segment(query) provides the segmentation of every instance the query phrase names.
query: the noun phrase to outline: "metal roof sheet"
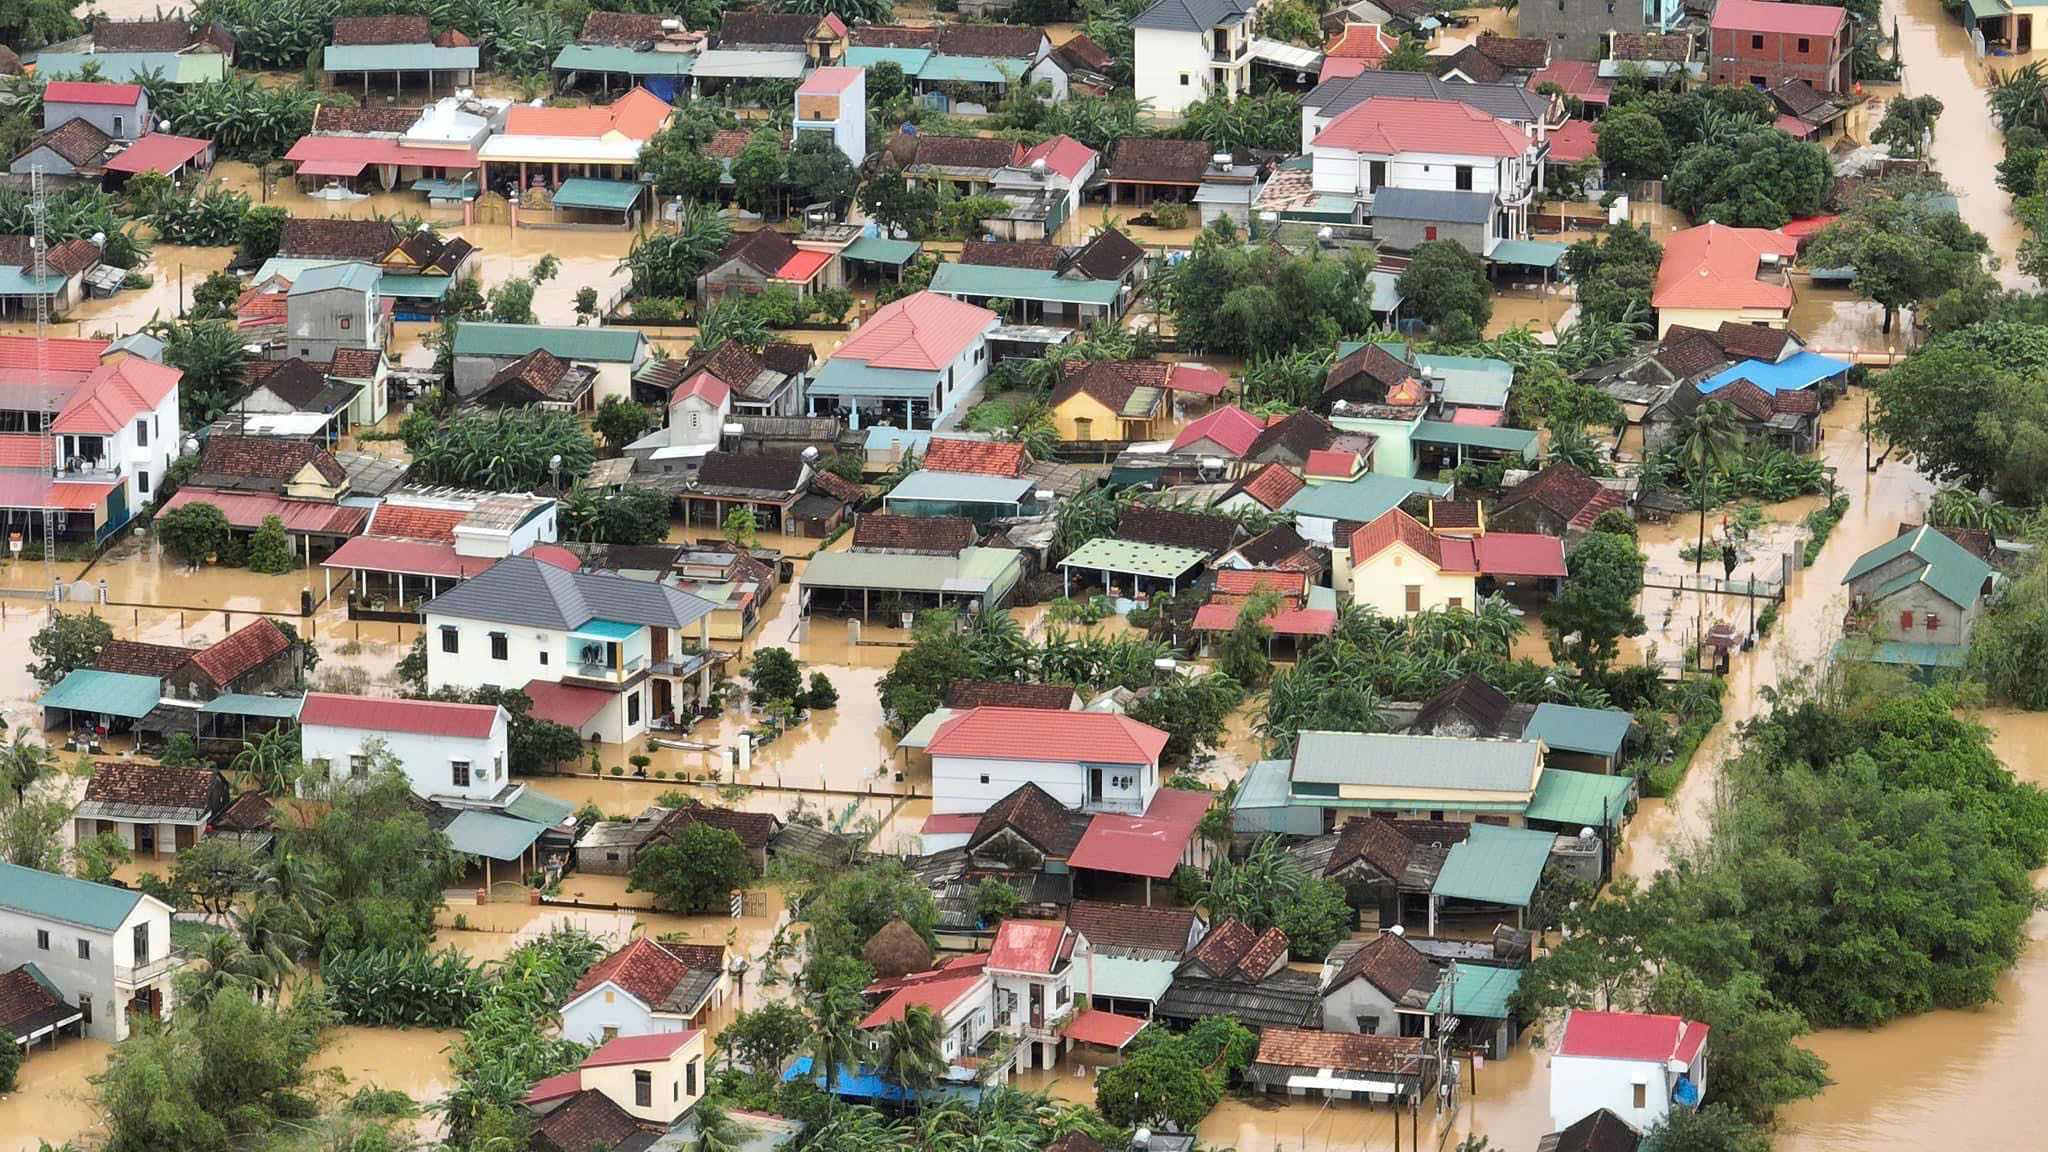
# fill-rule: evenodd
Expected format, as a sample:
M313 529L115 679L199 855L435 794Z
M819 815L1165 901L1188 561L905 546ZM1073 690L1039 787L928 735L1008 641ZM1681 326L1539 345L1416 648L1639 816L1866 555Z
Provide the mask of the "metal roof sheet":
M475 46L442 47L434 44L379 44L349 45L331 44L324 47L323 70L329 72L358 72L385 73L403 71L474 71L480 66L480 50Z
M691 74L697 61L697 53L665 52L642 52L625 46L604 44L569 44L561 48L552 64L556 71L571 71L617 73L639 76L657 75L682 76Z
M1291 775L1295 783L1324 783L1364 787L1501 792L1532 792L1541 761L1541 746L1533 741L1484 740L1402 734L1308 731L1299 734Z
M1029 71L1030 62L1025 60L948 55L934 53L919 70L915 78L923 83L960 82L995 84L1015 83Z
M1467 224L1484 224L1490 217L1493 205L1492 196L1487 193L1447 190L1389 187L1379 190L1373 197L1371 211L1372 217L1403 220L1438 221Z
M476 619L567 631L598 617L663 628L683 628L714 610L708 602L670 586L603 573L571 572L527 555L509 557L430 602L425 609L426 614Z
M937 472L921 469L904 478L885 497L885 505L908 501L930 501L948 503L1012 504L1027 501L1037 482L1035 478L1003 476L958 472Z
M1467 840L1452 846L1431 896L1521 907L1530 903L1555 841L1555 834L1528 829L1474 823Z
M840 252L843 260L862 260L890 266L906 265L922 251L922 243L912 240L900 240L864 235Z
M1208 559L1209 554L1201 549L1143 543L1108 537L1097 537L1076 549L1059 563L1062 568L1072 567L1163 579L1178 579Z
M1419 423L1413 435L1414 442L1467 447L1517 453L1530 460L1541 456L1537 431L1527 429L1480 426L1425 420Z
M1632 724L1629 714L1615 709L1596 709L1546 702L1538 705L1523 735L1525 739L1541 740L1550 748L1573 752L1611 756L1619 753Z
M646 349L646 338L639 330L601 327L520 325L466 320L457 326L453 351L456 356L485 356L517 358L542 347L561 359L575 361L634 362Z
M1053 271L990 265L947 263L938 266L929 290L947 295L1080 304L1108 307L1116 301L1122 289L1120 281L1070 280Z
M1021 554L1013 549L967 547L956 557L895 553L820 552L813 556L798 579L801 586L812 587L976 594L988 592L999 598L1021 577Z
M1627 775L1614 776L1553 768L1544 770L1524 816L1528 820L1602 829L1617 827L1621 820L1635 782Z
M110 932L117 929L144 896L139 890L119 888L0 861L0 907L47 919L82 925Z
M465 810L445 829L446 833L455 851L501 861L515 860L531 846L546 830L546 826L530 821L473 810Z
M222 695L206 702L198 709L203 713L212 713L294 719L298 716L303 702L301 697L276 697L236 693Z
M81 668L72 670L36 702L41 709L60 708L74 711L138 719L148 714L162 698L162 682L159 678Z
M1369 523L1402 503L1408 496L1418 494L1438 498L1448 497L1451 485L1382 474L1370 473L1349 481L1313 485L1299 491L1283 505L1283 510L1302 515Z
M564 181L553 197L553 203L559 207L595 209L614 211L628 211L647 192L648 186L635 182L574 177Z
M82 74L88 61L98 65L100 81L132 82L152 73L160 74L171 84L186 85L223 81L228 71L226 56L211 52L123 52L61 53L43 52L34 61L39 76L56 77Z
M1453 962L1455 988L1451 980L1442 981L1432 994L1428 1009L1433 1015L1441 1011L1468 1018L1505 1019L1511 1017L1508 1004L1519 986L1522 970L1458 962Z

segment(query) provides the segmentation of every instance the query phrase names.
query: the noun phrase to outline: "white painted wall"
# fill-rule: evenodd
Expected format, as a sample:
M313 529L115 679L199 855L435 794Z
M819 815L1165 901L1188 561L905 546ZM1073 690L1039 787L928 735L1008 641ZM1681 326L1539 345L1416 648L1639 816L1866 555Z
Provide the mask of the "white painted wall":
M1209 86L1210 52L1205 36L1200 33L1139 27L1134 30L1134 52L1133 75L1135 94L1140 101L1149 101L1153 115L1177 117L1191 104L1205 98Z
M607 1029L615 1030L615 1035L666 1034L685 1030L685 1021L677 1017L656 1017L648 1006L610 981L605 981L562 1007L560 1015L562 1038L581 1044L594 1046L601 1042Z
M1660 1063L1556 1055L1551 1060L1550 1106L1553 1131L1561 1129L1604 1107L1640 1131L1652 1127L1668 1114L1677 1077ZM1690 1075L1704 1092L1705 1045L1691 1066ZM1644 1085L1644 1107L1635 1107L1635 1086Z
M149 953L143 960L145 976L170 954L171 907L151 897L142 896L121 925L111 932L9 910L0 910L0 958L8 967L33 961L70 1003L78 1004L81 996L91 998L91 1021L84 1030L89 1037L109 1042L124 1040L131 1031L125 1008L136 989L137 958L133 945L134 927L146 924ZM144 984L162 991L164 1019L172 1016L175 1000L170 966L164 964ZM38 931L48 933L48 949L39 946ZM81 960L78 953L79 941L86 943L88 955Z
M489 738L476 739L395 731L358 729L315 724L302 725L300 734L306 762L326 761L330 780L350 779L354 757L367 757L366 745L379 740L398 760L416 794L424 798L448 798L475 801L489 800L504 790L508 779L507 715L501 707L497 712ZM469 784L465 787L453 784L453 763L466 762L469 766Z
M545 509L509 532L496 529L481 529L458 523L454 530L456 552L460 555L501 558L523 553L539 543L552 543L558 539L558 505L550 503Z
M583 1087L597 1089L637 1120L657 1124L668 1124L695 1106L704 1093L707 1070L706 1039L701 1030L666 1060L587 1067L582 1070ZM639 1105L636 1090L637 1072L648 1072L650 1083L650 1104Z
M1019 759L972 759L961 757L933 756L933 812L938 813L980 813L1025 783L1034 783L1070 809L1087 808L1090 765L1074 762ZM1138 813L1147 808L1159 786L1158 765L1101 765L1104 776L1103 804L1092 806L1098 810ZM1131 777L1129 786L1116 787L1115 778Z

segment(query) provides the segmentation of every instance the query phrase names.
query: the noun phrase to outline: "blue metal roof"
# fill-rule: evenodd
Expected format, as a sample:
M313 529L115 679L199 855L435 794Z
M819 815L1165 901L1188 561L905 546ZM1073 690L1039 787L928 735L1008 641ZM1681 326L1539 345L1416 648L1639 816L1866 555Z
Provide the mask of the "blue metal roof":
M162 697L162 682L159 678L82 668L73 670L41 697L37 706L47 709L58 708L79 712L137 719L147 715Z
M143 896L138 890L119 888L0 861L0 907L41 918L75 924L110 932L119 927Z
M1767 394L1774 394L1778 391L1802 389L1847 372L1854 366L1850 363L1803 350L1783 361L1774 363L1751 359L1741 362L1710 377L1698 385L1701 394L1710 394L1739 379L1747 379Z

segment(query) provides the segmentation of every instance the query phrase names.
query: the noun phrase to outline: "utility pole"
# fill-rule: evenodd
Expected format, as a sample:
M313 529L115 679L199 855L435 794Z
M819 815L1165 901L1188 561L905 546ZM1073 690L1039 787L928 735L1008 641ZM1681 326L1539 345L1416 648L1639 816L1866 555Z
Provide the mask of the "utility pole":
M57 612L58 591L54 560L54 510L49 501L55 478L63 463L58 457L54 426L54 396L49 379L47 359L50 319L47 254L47 208L42 167L36 166L31 170L32 272L34 278L36 383L44 408L41 436L41 450L50 463L42 508L44 587L50 594L50 613L53 619Z

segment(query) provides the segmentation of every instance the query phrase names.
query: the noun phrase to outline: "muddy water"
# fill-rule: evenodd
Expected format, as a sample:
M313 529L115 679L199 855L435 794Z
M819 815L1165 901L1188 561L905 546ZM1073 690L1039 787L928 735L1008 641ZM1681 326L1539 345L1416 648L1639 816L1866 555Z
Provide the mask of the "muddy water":
M1960 200L1963 219L1986 236L2003 265L1998 274L2007 287L2025 287L2031 279L2018 272L2014 258L2022 235L2010 212L2010 197L1996 185L1996 167L2003 154L2001 138L1984 96L1988 76L1984 64L1973 59L1966 32L1956 19L1944 11L1940 0L1885 0L1882 21L1897 28L1900 57L1905 65L1903 92L1907 96L1934 95L1945 104L1931 151L1931 159ZM1997 67L2010 68L2011 61L1999 61Z
M457 1029L397 1029L344 1026L330 1029L325 1043L310 1065L332 1077L335 1094L344 1098L363 1088L402 1091L423 1107L438 1101L454 1084L448 1048L461 1034ZM435 1139L445 1133L438 1116L425 1114L413 1122L412 1128L420 1139Z
M88 1079L104 1070L112 1046L101 1040L65 1039L55 1047L39 1047L21 1065L16 1092L0 1096L0 1152L37 1152L41 1141L57 1146L69 1141L82 1143L96 1138L102 1130L97 1111L91 1100L93 1088Z

